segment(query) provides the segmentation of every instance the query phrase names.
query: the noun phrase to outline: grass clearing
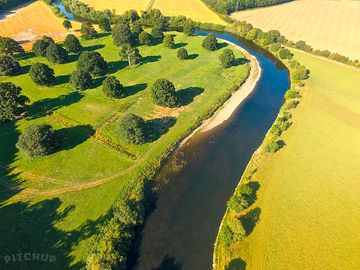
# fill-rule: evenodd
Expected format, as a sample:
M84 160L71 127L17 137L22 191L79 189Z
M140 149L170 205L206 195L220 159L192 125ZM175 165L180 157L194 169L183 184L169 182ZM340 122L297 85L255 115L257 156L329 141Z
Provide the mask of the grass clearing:
M92 89L81 92L74 92L69 85L69 74L76 69L77 55L71 55L69 63L58 65L51 64L44 58L37 58L28 53L29 58L20 61L23 68L23 74L13 77L0 77L0 81L10 81L23 88L23 93L31 99L28 117L19 121L15 124L0 124L0 155L0 177L3 188L0 193L1 203L0 213L1 217L0 227L3 237L0 246L0 255L13 254L20 251L51 254L57 257L51 269L81 268L87 255L85 251L91 245L90 237L99 231L115 198L119 196L129 182L138 179L144 172L158 166L160 161L180 138L184 137L213 106L236 85L240 84L247 78L249 71L249 64L241 64L225 70L221 67L218 57L228 45L224 44L218 51L210 52L201 47L203 37L188 37L181 33L174 33L177 48L184 47L189 51L190 60L182 61L177 59L177 49L168 49L161 44L149 47L143 46L139 48L145 63L135 68L128 68L124 62L119 60L118 50L109 36L90 41L81 41L86 50L95 50L102 54L109 64L109 74L117 77L125 87L126 97L118 100L109 99L103 94L101 84L104 77L96 78ZM28 159L18 152L15 146L19 133L32 123L49 123L62 132L66 140L65 147L60 151L48 156L33 160ZM126 112L134 113L157 123L161 132L155 140L140 146L128 145L116 138L116 121ZM149 87L160 77L166 78L174 83L183 106L175 109L164 109L153 104ZM53 87L37 87L26 72L31 64L38 61L48 64L54 68L58 83ZM29 262L28 269L43 269L37 264ZM120 151L109 146L109 142L122 147ZM234 49L237 58L243 58L242 54ZM174 117L171 126L167 120L170 116ZM44 270L49 267L44 263Z
M299 106L293 113L293 125L281 138L286 142L286 146L275 154L262 157L263 161L251 179L260 183L260 188L257 194L258 199L252 207L260 209L260 220L248 237L227 249L219 251L220 261L219 269L225 269L225 264L237 265L247 269L357 269L360 263L360 254L358 249L360 240L360 220L358 212L360 205L359 192L360 170L357 162L360 158L360 134L360 95L357 87L360 83L360 71L353 68L325 60L300 52L294 52L296 59L311 70L311 76L301 94L302 98Z
M233 14L232 17L237 20L244 20L265 31L277 29L289 39L295 41L304 40L314 48L323 50L327 49L333 52L336 52L354 59L360 59L360 41L359 37L360 13L360 1L342 0L343 1L311 0L299 0L285 4L264 8L238 12Z

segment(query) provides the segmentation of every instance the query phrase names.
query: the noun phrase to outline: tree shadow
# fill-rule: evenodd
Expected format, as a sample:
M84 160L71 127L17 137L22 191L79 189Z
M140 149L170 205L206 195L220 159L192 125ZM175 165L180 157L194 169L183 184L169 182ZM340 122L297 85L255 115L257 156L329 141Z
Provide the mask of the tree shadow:
M56 130L56 133L60 136L62 143L61 147L57 150L59 151L72 149L81 144L90 138L95 132L95 131L91 125L78 125L78 126L59 129L60 130Z
M174 257L167 254L164 258L160 265L158 267L154 268L151 269L153 270L181 270L183 265L181 262L177 262L175 257L174 259Z
M188 55L188 59L187 57L188 60L192 60L196 59L199 55L200 54L192 54Z
M245 270L246 268L246 262L243 260L239 258L235 259L234 259L226 266L226 270Z
M149 131L148 138L148 142L153 142L159 139L162 135L167 133L171 127L175 125L176 121L176 117L165 117L161 118L158 118L145 121Z
M111 61L109 62L108 63L108 74L113 74L122 69L123 69L128 66L128 63L125 61Z
M252 181L247 184L251 189L252 191L250 198L249 196L248 201L249 206L253 204L256 201L257 197L257 192L260 188L260 183L256 181Z
M26 60L36 57L35 53L31 51L27 52L24 53L17 58L20 60Z
M246 236L250 235L256 225L260 219L261 209L258 207L256 207L248 212L248 213L241 217L240 216L240 220L245 230Z
M238 66L243 65L250 62L247 58L237 58L233 61L232 66Z
M101 44L98 44L89 46L83 48L83 51L95 51L101 49L105 47L105 45Z
M223 49L224 48L228 46L228 43L224 42L219 42L217 45L217 50Z
M24 66L21 66L20 71L18 75L23 75L29 73L31 66L32 65L28 65Z
M178 91L177 90L178 101L180 106L184 106L189 105L192 101L193 103L194 98L204 92L204 89L200 87L187 87L189 88L182 89Z
M70 63L78 61L79 57L79 54L69 54L67 60L66 64L67 63Z
M55 81L55 85L59 85L67 83L69 83L70 79L70 75L68 73L67 75L63 75L57 76Z
M99 77L92 80L92 83L90 89L94 89L99 87L103 85L103 83L106 78L106 76L101 76L103 77Z
M112 34L110 33L112 32L98 32L97 35L96 39L97 38L101 38L106 37Z
M126 86L124 89L125 93L125 97L129 97L129 96L137 94L137 93L146 89L148 85L147 83L141 83L143 84L138 84L130 86Z
M143 64L152 63L159 61L161 58L161 56L159 55L156 55L152 56L146 56L142 58L142 62Z
M188 43L183 43L179 42L181 43L176 43L173 47L173 49L177 49L182 48L188 45Z
M83 98L82 94L78 92L74 92L64 95L62 95L56 98L47 98L37 101L30 105L28 110L27 117L29 119L34 119L46 116L59 109L63 107L71 105L79 101Z

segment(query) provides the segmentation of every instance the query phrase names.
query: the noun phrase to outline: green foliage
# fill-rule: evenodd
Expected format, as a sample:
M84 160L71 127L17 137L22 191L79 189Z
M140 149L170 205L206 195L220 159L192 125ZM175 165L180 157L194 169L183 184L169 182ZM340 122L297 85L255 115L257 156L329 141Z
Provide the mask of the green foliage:
M270 50L273 52L278 52L281 48L281 44L279 43L273 43L272 45L271 43Z
M118 46L123 46L127 44L128 44L132 45L134 42L133 36L130 29L129 25L122 22L120 22L115 25L112 31L112 35L114 44Z
M80 70L76 70L71 73L70 80L71 85L77 90L84 90L90 88L90 87L92 83L92 78L90 74L88 72Z
M226 247L230 247L233 242L234 236L234 234L230 228L227 224L224 224L220 232L219 233L219 238L221 242Z
M51 44L47 47L46 52L46 56L49 61L53 63L59 64L64 63L67 61L68 57L67 51L59 45L57 44Z
M0 76L12 76L16 75L20 73L20 66L19 62L14 59L10 56L6 55L0 55Z
M17 56L23 53L24 53L24 49L22 48L18 42L11 38L7 37L1 37L0 35L0 55L3 54L13 56Z
M171 35L165 35L164 39L163 40L163 45L168 48L173 48L175 45L174 37Z
M274 141L269 142L267 146L266 147L266 151L270 153L275 153L281 149L284 145L284 142L280 140L277 141L273 140Z
M247 208L248 208L249 205L247 200L245 197L236 195L234 194L230 199L227 204L227 206L231 209L236 212L240 212Z
M185 35L190 36L194 35L195 34L195 30L196 30L193 22L187 22L183 27L183 31Z
M151 88L152 96L155 104L166 107L174 107L177 105L178 101L175 88L173 84L169 81L165 79L157 79Z
M139 20L140 18L140 16L139 16L137 11L135 10L127 10L127 12L126 10L122 16L123 21L129 24Z
M81 30L80 31L82 35L82 37L86 40L93 39L97 37L97 32L94 28L91 22L83 22L81 26Z
M217 50L218 46L218 42L216 38L213 34L210 34L203 40L202 47L210 51L214 51Z
M63 21L63 25L65 29L69 30L71 27L72 29L72 25L70 21L66 19L66 20Z
M227 223L229 228L232 232L233 236L232 237L232 241L233 243L244 240L246 236L246 231L240 219L236 217L234 217L227 221Z
M142 27L140 22L138 21L134 22L131 26L131 31L133 36L137 38L139 38L140 33L142 33L144 31Z
M156 26L156 25L152 28L151 35L152 35L154 39L158 40L162 40L164 37L164 35L163 30L161 26Z
M308 71L305 66L300 66L296 68L297 69L292 70L291 75L293 80L298 81L304 80L307 79L308 75Z
M45 57L46 55L46 50L50 44L55 44L54 40L50 37L44 36L42 38L36 41L35 42L32 47L33 52L38 56Z
M0 0L0 11L2 11L10 8L12 7L16 7L14 6L19 5L27 2L30 0Z
M151 35L145 31L142 31L139 35L139 42L140 44L150 46L152 43L152 35Z
M77 53L81 52L83 48L79 40L75 35L71 34L67 35L64 41L63 45L68 52L71 53Z
M110 76L106 78L103 83L103 92L104 92L106 96L113 98L120 98L124 97L125 93L124 92L124 88L120 81L113 76Z
M299 92L295 90L288 90L285 94L285 99L292 99L299 98L300 96Z
M31 67L29 73L30 76L33 81L38 85L44 85L49 86L53 85L54 81L55 81L54 70L47 65L43 63L34 63Z
M27 97L21 94L22 88L18 87L12 83L8 82L1 82L0 85L0 122L7 121L15 120L24 112L26 108L26 104L31 101Z
M35 124L31 125L25 129L24 133L20 135L18 142L16 146L28 156L31 157L45 156L54 152L59 148L60 144L60 139L59 137L50 125L46 124Z
M188 57L188 51L184 48L180 48L177 53L177 57L181 60L185 60L188 59L189 55Z
M290 101L285 104L285 109L288 110L296 108L298 106L299 102L299 101L294 99Z
M279 57L282 59L290 59L292 58L292 54L291 54L290 50L286 49L280 49L279 52Z
M107 18L101 18L99 22L99 28L104 31L109 32L113 29L111 29L111 24L109 19Z
M129 66L134 66L142 62L142 57L139 51L136 47L132 47L132 46L128 44L124 44L126 45L122 46L120 51L119 54L122 60L127 61Z
M256 40L261 31L260 29L254 28L252 29L247 33L246 38L253 41Z
M89 73L94 76L101 76L106 74L107 72L107 63L101 55L100 53L93 51L83 51L80 56L77 64L77 68L84 71Z
M131 114L127 114L121 119L120 120L118 126L118 137L127 143L133 144L137 144L137 145L145 143L147 139L147 129L145 121L140 117L134 114L129 113Z
M232 50L230 49L225 49L221 54L219 57L219 59L221 63L224 68L228 68L232 66L235 60L235 56Z

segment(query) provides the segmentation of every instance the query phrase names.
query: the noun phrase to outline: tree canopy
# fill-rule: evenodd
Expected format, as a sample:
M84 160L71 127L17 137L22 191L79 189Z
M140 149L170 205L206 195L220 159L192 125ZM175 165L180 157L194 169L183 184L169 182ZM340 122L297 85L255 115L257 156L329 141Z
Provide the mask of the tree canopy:
M94 28L91 22L83 22L81 26L81 33L83 38L87 40L96 38L97 36L97 32Z
M128 24L121 22L115 25L112 31L112 35L114 44L118 46L122 46L126 44L130 44L130 46L134 42L132 33Z
M77 53L81 51L82 51L83 48L79 40L75 35L71 34L68 34L65 39L63 44L66 50L71 53Z
M43 36L42 38L35 41L32 47L33 52L38 56L46 57L46 51L49 45L50 45L55 43L53 39L50 37Z
M221 54L219 57L219 59L221 63L224 68L228 68L232 66L235 60L235 56L232 50L230 49L225 49Z
M66 62L68 58L68 54L66 50L64 48L57 44L51 44L47 47L46 52L46 56L50 62L58 64L64 63Z
M29 98L21 94L22 89L12 83L8 82L1 82L0 85L0 122L7 121L16 120L26 109L26 103L30 102Z
M107 72L107 63L101 55L100 53L92 51L85 51L83 52L82 52L79 58L77 65L78 69L85 71L89 73L94 76L101 76L106 74Z
M157 79L151 88L152 96L155 103L155 104L166 107L175 107L178 103L178 99L176 93L175 86L169 81L165 79Z
M142 57L137 47L132 47L132 46L128 44L126 44L122 46L120 51L119 54L122 60L127 61L129 66L134 66L142 62Z
M76 70L71 73L70 80L71 85L77 90L84 90L90 88L90 87L92 83L92 78L90 74L88 72L80 70Z
M115 78L117 77L111 76L110 76L106 78L103 83L103 92L104 92L106 96L113 98L119 98L124 97L124 88L120 81Z
M186 60L188 57L188 51L184 48L180 48L177 53L177 57L181 60Z
M146 142L147 138L147 129L145 121L140 117L134 114L128 114L124 116L124 117L120 119L118 126L118 136L127 143L136 144L142 144Z
M55 81L54 70L47 65L43 63L34 63L31 67L29 73L30 76L33 81L38 85L44 85L49 86L53 85L54 81Z
M203 40L202 47L210 51L214 51L217 50L218 46L218 42L216 38L213 34L210 34Z
M0 35L0 54L10 55L12 56L16 56L20 54L24 53L24 49L22 48L18 42L11 38L7 37L1 37Z
M20 73L20 66L19 62L12 58L11 56L7 55L0 55L0 76L12 76L16 75Z

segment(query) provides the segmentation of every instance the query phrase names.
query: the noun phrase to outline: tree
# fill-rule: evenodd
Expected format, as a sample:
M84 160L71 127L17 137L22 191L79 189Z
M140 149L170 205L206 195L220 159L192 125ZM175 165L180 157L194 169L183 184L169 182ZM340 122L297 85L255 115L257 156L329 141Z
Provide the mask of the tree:
M114 44L118 46L122 46L126 44L133 44L133 36L130 30L130 29L129 25L122 22L120 22L115 25L113 29L112 34Z
M14 59L10 56L6 55L0 55L0 76L12 76L16 75L20 73L20 66L19 62Z
M291 73L293 79L298 81L307 79L308 75L308 71L305 66L300 66L295 69L291 71L292 75Z
M154 26L152 29L151 34L152 35L154 39L158 40L162 40L164 37L164 36L163 32L162 27L158 26Z
M120 81L115 78L117 77L111 76L110 76L106 78L103 83L103 92L104 92L106 96L113 98L119 98L124 97L124 88Z
M0 54L4 54L12 56L17 56L20 54L24 53L24 49L20 46L18 42L11 38L7 37L1 37L0 35Z
M58 64L64 63L67 61L68 57L67 51L59 45L57 44L51 44L47 47L46 52L46 56L50 62Z
M66 50L70 53L79 53L83 48L79 40L75 35L71 34L68 34L65 39L63 44Z
M165 79L159 79L157 80L156 80L151 89L153 99L155 104L166 107L174 107L177 105L178 101L175 88L173 84L169 81Z
M0 122L6 121L10 121L15 120L25 111L27 102L30 102L29 98L21 94L22 88L18 87L12 83L8 82L1 82L0 85Z
M49 67L48 65L41 63L36 63L31 66L29 74L32 80L38 85L42 85L51 86L54 82L55 81L54 70Z
M118 128L118 136L127 143L136 144L142 144L146 142L147 138L147 130L145 121L140 117L136 115L132 114L127 114L119 121Z
M123 18L124 22L128 23L132 23L140 19L140 16L139 16L137 11L135 10L128 10L122 15L122 20Z
M90 74L87 72L81 70L77 70L72 72L70 78L70 82L76 90L83 90L87 89L91 86L92 82L92 78Z
M141 32L142 33L144 31L141 25L142 24L138 22L134 22L131 26L131 30L133 37L134 37L138 38Z
M292 58L292 54L291 54L290 50L286 49L280 49L279 52L279 57L282 59L290 59Z
M171 35L166 35L163 40L163 44L165 47L172 48L175 46L174 37Z
M96 38L97 34L97 33L92 24L93 23L87 22L83 22L81 26L81 33L83 38L87 40Z
M177 57L181 60L185 60L188 59L188 51L184 48L180 48L177 53Z
M71 27L72 29L72 25L70 21L66 19L66 20L63 21L63 25L65 29L69 30Z
M46 50L48 46L55 43L53 39L50 37L43 36L43 37L35 42L32 47L33 52L38 56L45 57L46 55Z
M183 31L185 35L190 36L194 35L195 33L195 29L196 31L194 24L191 22L186 22L183 28Z
M218 46L218 42L216 38L213 34L210 34L203 40L202 47L210 51L214 51L217 50Z
M145 31L144 31L139 34L139 42L140 44L150 46L152 43L152 36L148 33Z
M235 60L235 56L232 50L230 49L225 49L221 54L219 57L219 59L221 63L224 68L228 68L232 66Z
M138 64L141 63L142 57L138 49L128 44L122 46L119 54L122 60L127 61L129 66L133 66Z
M44 156L50 154L54 152L59 148L60 144L60 139L57 133L53 129L51 125L45 124L33 124L26 128L23 134L20 135L18 142L16 146L27 155L31 157L35 157Z
M87 72L94 76L101 76L106 74L107 72L107 63L101 55L100 53L92 51L83 51L80 56L77 64L77 68L79 69Z
M111 31L111 24L109 19L107 18L101 18L99 22L99 28L104 31L109 32Z

